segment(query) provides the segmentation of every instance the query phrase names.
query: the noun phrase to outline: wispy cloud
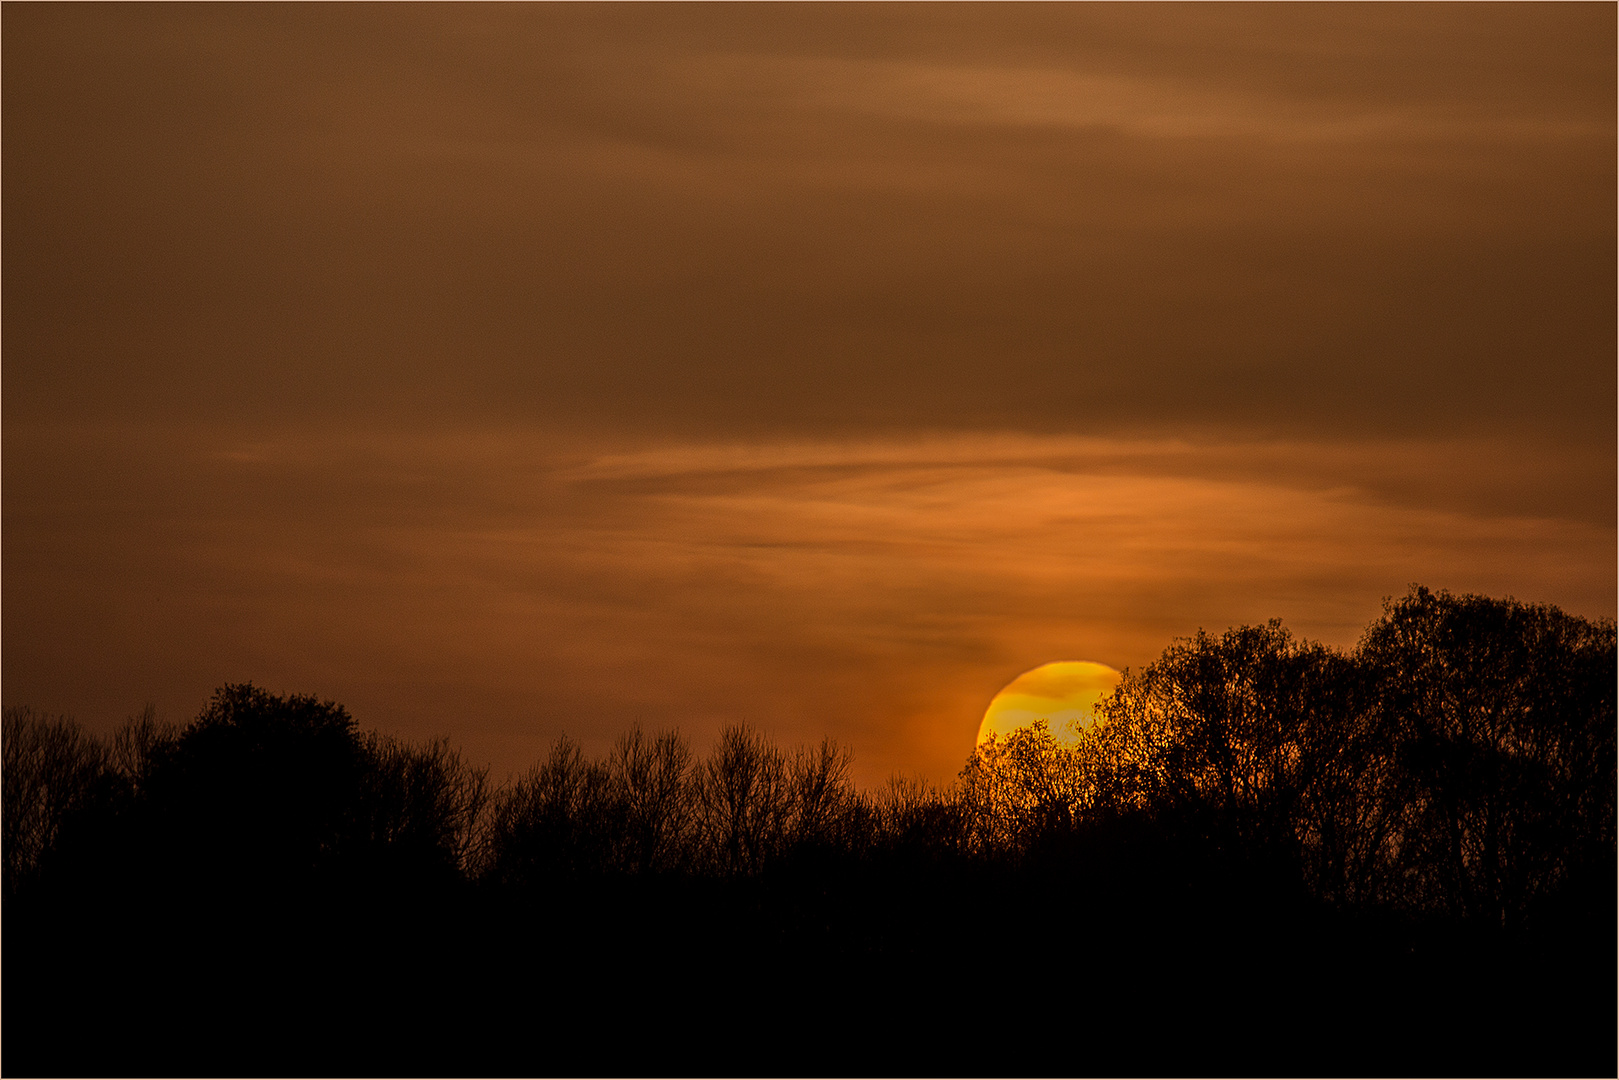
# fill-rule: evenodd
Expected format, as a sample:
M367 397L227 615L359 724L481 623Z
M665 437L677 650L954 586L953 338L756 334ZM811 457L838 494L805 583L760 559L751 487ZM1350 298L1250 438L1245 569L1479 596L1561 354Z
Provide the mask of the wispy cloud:
M636 719L708 735L730 719L852 741L870 778L897 766L949 774L995 689L1044 659L1147 663L1173 635L1280 615L1300 632L1343 645L1408 581L1554 602L1594 616L1614 611L1613 9L1599 5L1096 5L14 5L6 9L5 691L8 699L110 722L148 698L182 716L228 678L337 696L370 724L455 737L499 768L532 760L560 730L602 741Z
M1158 139L1254 139L1287 143L1362 142L1380 140L1465 140L1506 138L1539 142L1610 137L1611 131L1596 118L1504 114L1464 103L1396 105L1280 93L1245 93L1214 83L1160 73L1144 75L1081 67L971 64L804 56L712 54L686 59L678 70L682 83L717 90L744 88L788 99L804 110L830 109L939 124L1111 129L1125 136Z
M1407 582L1557 602L1588 615L1613 613L1613 523L1392 495L1360 480L1415 466L1416 447L1259 445L968 435L840 441L669 444L589 449L510 431L435 435L275 435L136 449L145 483L68 515L31 485L8 495L8 619L35 629L36 641L8 644L9 678L25 686L50 656L74 657L126 695L152 678L165 685L248 678L340 696L370 721L422 734L444 729L506 768L532 758L560 731L604 741L633 721L679 725L705 740L722 722L753 721L791 740L830 732L856 746L868 780L902 768L945 778L961 763L989 695L1020 671L1052 659L1093 659L1119 667L1149 663L1172 636L1280 615L1299 633L1345 646ZM79 468L107 468L110 440L77 448ZM185 480L164 494L160 476Z

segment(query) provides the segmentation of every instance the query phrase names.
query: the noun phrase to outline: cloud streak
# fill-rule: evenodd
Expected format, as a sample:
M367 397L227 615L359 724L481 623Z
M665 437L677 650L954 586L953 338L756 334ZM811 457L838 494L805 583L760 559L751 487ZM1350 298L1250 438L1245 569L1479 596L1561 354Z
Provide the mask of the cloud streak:
M367 437L274 432L134 450L138 476L171 478L64 510L27 482L8 496L8 618L34 632L8 645L8 682L23 693L53 683L52 657L70 656L103 679L65 705L102 717L135 707L130 688L183 686L198 701L217 680L242 677L339 696L369 721L420 735L444 730L508 769L533 758L561 731L602 744L631 722L679 726L705 740L724 722L751 721L792 740L829 732L857 747L868 781L904 768L947 779L966 752L989 697L1015 674L1052 659L1091 659L1122 668L1150 662L1172 636L1280 615L1298 632L1344 647L1407 582L1558 602L1583 615L1612 615L1614 523L1394 497L1358 481L1370 461L1395 472L1412 447L1192 444L991 434L869 440L580 447L538 434L481 432ZM116 468L114 443L98 435L65 452L87 473ZM195 704L169 691L165 707L183 711Z
M501 769L533 761L562 729L599 744L636 719L710 737L722 722L749 719L792 739L833 733L855 745L868 781L897 768L952 774L991 694L1046 659L1145 664L1176 634L1281 616L1299 631L1343 646L1408 582L1553 602L1590 616L1614 612L1615 8L1599 5L126 5L5 6L4 674L6 699L109 724L148 698L181 717L227 679L336 696L366 721L414 735L449 734Z

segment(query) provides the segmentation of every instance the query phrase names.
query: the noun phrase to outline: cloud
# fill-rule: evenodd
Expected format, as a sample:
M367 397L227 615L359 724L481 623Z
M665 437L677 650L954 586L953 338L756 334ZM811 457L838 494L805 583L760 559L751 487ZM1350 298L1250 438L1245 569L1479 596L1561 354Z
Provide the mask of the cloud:
M1300 634L1350 646L1384 597L1411 583L1559 603L1583 615L1613 614L1613 521L1524 513L1377 489L1360 477L1415 468L1413 446L1249 445L1033 437L1012 433L859 440L582 446L515 430L412 434L400 432L223 434L179 444L56 433L54 484L8 478L7 630L8 695L62 694L63 664L96 677L53 706L117 715L151 692L183 712L220 681L245 678L344 699L364 721L419 735L447 732L504 769L525 764L562 731L602 746L631 722L680 726L703 742L724 722L753 722L792 742L832 734L856 747L867 781L902 768L945 779L959 766L990 696L1016 674L1055 658L1141 666L1177 635L1281 616ZM93 491L91 476L123 470L117 487ZM1481 451L1438 445L1427 460Z
M5 687L8 698L108 722L149 698L183 716L228 678L340 697L365 720L416 734L449 733L501 767L533 760L560 730L603 741L637 718L710 735L725 720L751 719L792 737L846 736L870 779L896 767L952 772L989 696L1016 673L1055 657L1144 664L1175 634L1280 616L1302 632L1344 645L1408 581L1557 602L1585 615L1613 612L1614 9L1598 5L980 5L11 6L6 9Z
M303 414L468 426L485 419L713 439L955 428L1156 435L1212 426L1264 438L1490 436L1505 426L1613 442L1613 118L1611 58L1589 31L1606 13L1549 6L1532 11L1424 8L1425 13L1031 11L447 9L133 9L98 19L50 8L13 16L8 81L7 417L295 419Z
M1513 139L1532 143L1608 139L1612 132L1600 117L1509 115L1462 103L1392 105L1384 101L1331 99L1281 93L1244 93L1217 80L1194 80L1164 72L1126 74L1083 66L1044 67L934 63L813 56L706 54L685 59L677 70L681 83L717 92L745 89L783 98L800 111L834 110L946 125L1109 129L1123 136L1153 139L1241 139L1305 144Z

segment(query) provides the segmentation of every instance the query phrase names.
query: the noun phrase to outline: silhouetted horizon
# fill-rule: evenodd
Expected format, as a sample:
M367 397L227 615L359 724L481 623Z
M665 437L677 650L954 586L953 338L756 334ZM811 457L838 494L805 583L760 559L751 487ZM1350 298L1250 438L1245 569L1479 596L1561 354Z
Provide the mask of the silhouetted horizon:
M1127 1003L1214 965L1244 1001L1155 1004L1179 1025L1257 1008L1297 1030L1270 1048L1093 1048L1091 1072L1389 1073L1578 1071L1614 1063L1613 953L1592 946L1612 939L1615 892L1615 629L1543 606L1417 589L1387 607L1351 654L1296 639L1277 621L1174 641L1154 664L1126 675L1078 744L1059 743L1042 722L977 746L950 788L903 783L861 792L849 782L850 752L831 740L784 752L756 731L735 726L701 759L676 732L627 731L605 759L589 759L566 737L515 782L496 785L442 741L417 746L362 731L341 704L229 684L182 730L139 716L104 745L65 721L10 708L5 715L6 924L12 985L57 985L57 994L8 997L7 1069L25 1072L1045 1072L1047 1064L1012 1067L984 1045L907 1051L889 1040L872 1070L827 1045L780 1056L880 972L919 1009L948 986L990 1002L1044 979L1108 977L1074 999L1140 1039L1151 1031ZM573 1018L548 1038L612 1038L588 999L657 984L667 1016L651 1044L552 1046L558 1068L528 1068L516 1032L415 1050L404 1028L544 1008ZM162 970L192 972L258 1001L264 1016L226 1015L200 986L181 998L233 1033L214 1049L150 1045L73 1043L66 1027L157 1023L126 980ZM322 991L346 980L370 1024L401 1024L399 1044L380 1050L341 1026L320 1036L352 1055L335 1071L314 1067L312 1033L254 1058L283 990ZM669 1045L702 1008L678 1000L685 981L717 981L745 1023L736 1043ZM1343 1047L1349 1026L1414 993L1438 1020ZM749 1069L748 1039L777 1042L768 1069ZM126 927L128 940L72 936L106 924ZM85 994L98 1003L59 1013L60 994ZM1029 1036L1027 1053L1050 1054L1062 1042ZM1518 1026L1508 1040L1492 1029L1510 1015Z

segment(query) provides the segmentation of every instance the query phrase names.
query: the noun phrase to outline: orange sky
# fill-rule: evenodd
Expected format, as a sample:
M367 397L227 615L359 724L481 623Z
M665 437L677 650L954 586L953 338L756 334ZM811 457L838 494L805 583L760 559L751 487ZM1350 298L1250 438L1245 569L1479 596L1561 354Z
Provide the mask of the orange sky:
M1587 617L1615 614L1615 10L1611 5L1271 6L5 6L4 11L3 698L106 727L148 701L181 720L226 680L338 698L369 728L450 737L501 775L534 759L563 730L599 750L630 722L681 726L702 749L724 721L750 720L788 742L831 734L853 745L865 783L900 770L946 781L961 765L990 696L1016 674L1056 658L1138 667L1177 635L1280 616L1297 632L1345 647L1408 582L1555 603Z

